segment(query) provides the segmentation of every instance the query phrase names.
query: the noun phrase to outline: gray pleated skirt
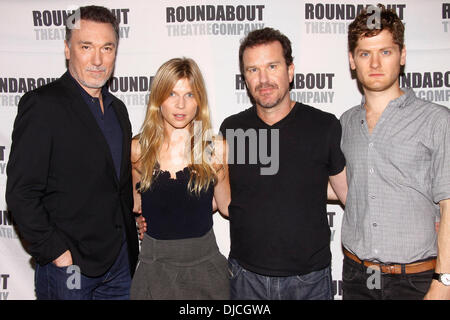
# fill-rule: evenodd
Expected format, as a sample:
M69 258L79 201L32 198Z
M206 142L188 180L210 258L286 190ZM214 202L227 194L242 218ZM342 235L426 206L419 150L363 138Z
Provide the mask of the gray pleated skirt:
M153 299L160 300L179 300L216 299L225 300L229 299L229 282L227 264L227 260L219 251L213 230L212 229L202 237L176 240L157 240L145 234L141 247L138 265L132 281L130 299L135 300L149 300Z

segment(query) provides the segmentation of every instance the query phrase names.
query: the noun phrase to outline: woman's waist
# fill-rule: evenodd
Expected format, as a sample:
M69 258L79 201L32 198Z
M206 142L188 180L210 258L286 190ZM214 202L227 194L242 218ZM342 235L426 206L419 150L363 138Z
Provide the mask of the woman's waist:
M220 253L216 241L216 240L212 226L204 235L198 237L194 237L178 239L157 239L146 233L142 242L139 259L147 263L151 263L156 261L181 266L185 266L198 264L211 258Z

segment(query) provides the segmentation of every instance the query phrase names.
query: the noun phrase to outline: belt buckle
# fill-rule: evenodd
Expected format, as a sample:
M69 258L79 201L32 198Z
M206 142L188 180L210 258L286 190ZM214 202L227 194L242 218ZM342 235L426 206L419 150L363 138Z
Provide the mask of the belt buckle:
M400 272L397 271L398 267L397 265L387 264L383 264L385 265L382 265L386 271L384 273L392 274L396 274L401 273L401 269L400 267Z

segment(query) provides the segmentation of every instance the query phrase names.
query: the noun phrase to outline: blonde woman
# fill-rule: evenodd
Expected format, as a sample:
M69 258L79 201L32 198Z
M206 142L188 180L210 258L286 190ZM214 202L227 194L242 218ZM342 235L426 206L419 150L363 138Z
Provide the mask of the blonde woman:
M230 189L228 179L228 171L225 159L226 144L221 140L209 136L211 128L207 97L204 81L198 66L192 59L176 58L168 61L161 66L153 79L147 112L141 132L132 142L131 160L133 165L135 212L141 212L147 224L139 257L139 263L131 286L131 299L229 299L229 284L226 258L219 252L213 230L212 212L218 209L223 215L228 216L228 205L230 201Z

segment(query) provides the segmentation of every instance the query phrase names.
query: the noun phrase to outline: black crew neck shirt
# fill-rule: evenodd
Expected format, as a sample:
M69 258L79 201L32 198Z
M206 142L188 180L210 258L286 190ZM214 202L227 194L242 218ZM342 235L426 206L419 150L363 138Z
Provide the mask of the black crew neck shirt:
M286 276L306 274L326 267L331 264L330 237L326 207L328 178L341 172L345 166L345 158L340 148L341 125L334 115L297 102L287 116L273 125L266 124L258 117L255 106L225 119L221 126L220 131L227 139L229 146L229 169L232 200L229 207L231 247L230 256L238 261L244 268L259 274L271 276ZM267 171L262 175L262 169ZM278 169L276 164L278 156Z

